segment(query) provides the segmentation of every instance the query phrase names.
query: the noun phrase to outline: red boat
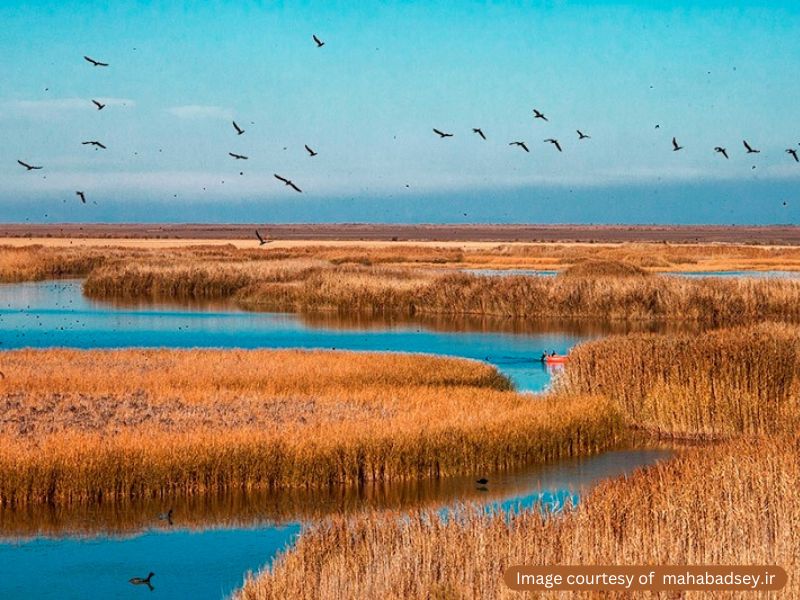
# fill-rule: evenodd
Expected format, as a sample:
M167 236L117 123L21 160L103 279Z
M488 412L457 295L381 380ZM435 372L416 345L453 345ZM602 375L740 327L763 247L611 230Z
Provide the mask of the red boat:
M550 355L544 358L544 362L547 364L565 364L568 360L568 355Z

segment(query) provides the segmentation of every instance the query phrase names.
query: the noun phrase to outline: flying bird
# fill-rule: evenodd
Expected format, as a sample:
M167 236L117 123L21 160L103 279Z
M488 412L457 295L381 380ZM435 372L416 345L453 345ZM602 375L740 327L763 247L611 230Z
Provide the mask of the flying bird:
M268 240L265 240L259 232L258 230L255 230L255 234L258 240L259 240L259 244L260 246L264 245L268 243Z
M102 149L107 149L107 147L102 143L98 141L86 141L82 142L82 145L92 145L98 147Z
M246 156L230 152L228 154L235 159L240 160L246 160L249 158Z
M92 99L92 103L97 107L97 110L102 110L106 105L96 100Z
M484 140L486 140L486 137L482 131L482 129L480 128L473 128L472 131L477 134Z
M286 186L290 186L291 187L296 191L300 193L303 191L298 187L290 180L283 177L277 174L274 174L274 177L279 180L283 182Z
M534 118L541 119L545 121L549 121L548 120L544 114L537 109L533 109L534 117Z
M315 156L319 153L316 152L307 145L304 145L305 148L311 157Z
M794 159L796 162L800 162L800 160L798 157L798 151L792 148L788 148L790 149L786 149L786 153L790 154Z
M755 149L750 146L746 140L743 140L743 144L745 147L748 154L751 153L760 153L760 150Z
M579 140L588 139L590 139L591 136L588 135L583 133L579 130L576 130L576 131L579 136Z
M562 149L557 139L550 138L543 141L546 142L553 144L559 152L562 152Z
M720 147L718 146L714 148L714 151L718 153L723 155L726 159L729 159L726 148Z
M442 138L451 137L453 137L453 134L443 132L433 127L433 131Z
M235 121L232 121L232 124L236 131L238 135L241 135L246 131L240 127Z
M682 147L684 146L680 146L677 141L675 137L672 138L673 151L678 151L684 148Z
M510 142L509 145L515 145L521 147L524 151L529 152L529 150L525 142L521 141L513 141L515 142Z
M19 160L16 161L22 166L25 167L28 171L33 170L38 170L44 168L41 166L34 166Z
M488 484L489 480L485 478L481 478L481 479L476 480L476 484L477 483L481 485L485 485Z
M85 195L83 191L75 191L76 195L80 198L81 202L85 204L86 202L86 200Z
M320 48L325 45L325 42L321 41L314 33L312 36L312 37L318 48Z
M84 59L96 67L105 67L109 66L108 63L105 63L97 61L88 56L84 55Z

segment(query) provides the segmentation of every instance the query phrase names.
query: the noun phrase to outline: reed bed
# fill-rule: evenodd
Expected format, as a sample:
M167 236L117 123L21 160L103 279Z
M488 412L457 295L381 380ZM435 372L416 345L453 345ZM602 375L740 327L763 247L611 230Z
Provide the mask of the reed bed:
M783 324L761 324L697 334L639 334L611 337L579 345L570 354L570 361L558 384L565 394L601 394L616 402L631 424L661 435L675 437L716 438L743 435L770 435L800 431L800 327Z
M396 271L351 267L338 267L311 271L295 281L258 283L242 289L235 297L238 304L252 310L274 310L299 312L332 311L342 313L358 312L375 316L389 315L406 316L441 314L464 316L489 316L522 319L546 319L550 318L642 321L667 320L699 323L708 326L743 324L768 320L800 320L800 281L776 279L693 279L650 276L632 277L607 276L509 277L481 277L464 274L431 275L415 280L412 270L399 277Z
M427 510L402 514L386 512L328 519L307 529L293 548L278 558L271 569L247 579L236 600L267 600L275 598L340 599L382 598L395 599L517 598L520 594L506 588L501 578L505 568L514 565L631 565L778 564L789 572L789 583L780 597L793 598L800 595L800 578L796 571L800 558L797 534L800 529L800 501L796 484L800 479L800 439L796 438L772 440L762 439L694 449L677 458L597 486L576 508L545 517L538 511L486 512L468 506L447 515ZM730 593L686 592L681 598L730 598ZM595 594L598 598L631 597L607 592ZM540 597L564 597L554 593Z
M0 504L8 507L47 502L61 504L281 488L317 488L473 474L598 451L617 442L622 417L607 401L590 397L537 399L514 392L493 367L470 361L409 355L309 351L125 350L110 351L28 350L2 353L0 364L5 377L0 380Z

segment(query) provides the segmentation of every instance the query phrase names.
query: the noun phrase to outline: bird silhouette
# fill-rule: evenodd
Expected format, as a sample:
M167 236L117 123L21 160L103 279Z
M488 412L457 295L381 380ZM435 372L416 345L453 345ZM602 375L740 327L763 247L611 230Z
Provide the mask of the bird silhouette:
M247 156L229 152L228 154L235 159L240 160L248 160Z
M158 516L158 519L163 521L167 521L170 526L174 525L173 524L173 508L169 508L168 512L163 513Z
M107 63L100 62L91 58L91 57L84 55L84 59L96 67L106 67L110 65Z
M259 240L259 244L260 246L264 245L268 243L268 240L265 240L259 232L258 230L255 230L255 234L258 240Z
M236 131L238 135L241 135L246 131L240 127L235 121L232 121L232 124Z
M485 485L489 483L489 480L486 478L481 478L479 479L475 482L481 485Z
M472 131L477 134L484 140L486 140L486 137L481 128L473 128Z
M726 148L718 146L714 148L714 151L718 153L723 155L726 159L729 159Z
M75 191L76 195L80 198L81 202L85 204L86 202L86 200L85 195L83 191Z
M128 582L134 585L146 585L152 592L154 588L151 583L151 579L155 574L151 571L146 578L136 577L131 578Z
M24 162L20 160L17 160L18 163L24 167L29 171L34 170L38 170L44 168L41 166L34 166Z
M579 140L588 139L590 139L591 136L588 135L583 133L579 130L576 130L577 133L579 137Z
M318 48L320 48L325 45L325 42L321 41L314 33L312 36L312 37Z
M286 186L290 186L291 187L296 191L300 193L303 191L298 187L290 180L283 177L277 174L274 174L274 177L279 180L283 182Z
M562 152L562 149L557 139L550 138L543 141L554 145L559 152Z
M453 137L453 134L444 132L439 130L440 129L433 128L433 131L442 138L451 137Z
M792 148L788 148L790 149L786 149L786 153L790 154L794 159L796 162L800 162L800 159L798 159L798 151Z
M525 142L521 141L513 141L515 142L510 142L509 145L515 145L521 147L525 152L529 152L529 150Z
M678 151L684 148L682 147L684 146L680 146L677 141L675 137L672 138L673 151Z
M752 148L746 140L743 140L743 144L745 147L748 154L753 153L760 153L760 150L759 150Z
M97 110L102 110L106 105L96 100L92 99L92 103L97 107Z
M307 145L304 145L305 148L311 157L315 156L319 153L316 152Z
M544 114L537 109L533 109L534 117L534 118L539 119L541 119L545 121L549 121L548 120Z
M107 147L102 143L98 141L86 141L82 142L82 145L92 145L98 147L102 149L107 149Z

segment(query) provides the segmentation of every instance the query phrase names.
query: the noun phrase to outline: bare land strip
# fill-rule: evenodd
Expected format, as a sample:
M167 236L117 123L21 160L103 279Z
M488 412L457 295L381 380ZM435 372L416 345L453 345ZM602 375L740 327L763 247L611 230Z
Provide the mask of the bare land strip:
M133 224L0 224L0 238L62 238L66 239L93 238L169 239L176 240L251 240L255 228L263 229L272 237L280 240L321 241L502 242L577 242L616 243L633 242L722 243L771 245L800 245L800 227L789 225L756 227L752 226L659 226L651 225L481 225L465 225L341 224Z

